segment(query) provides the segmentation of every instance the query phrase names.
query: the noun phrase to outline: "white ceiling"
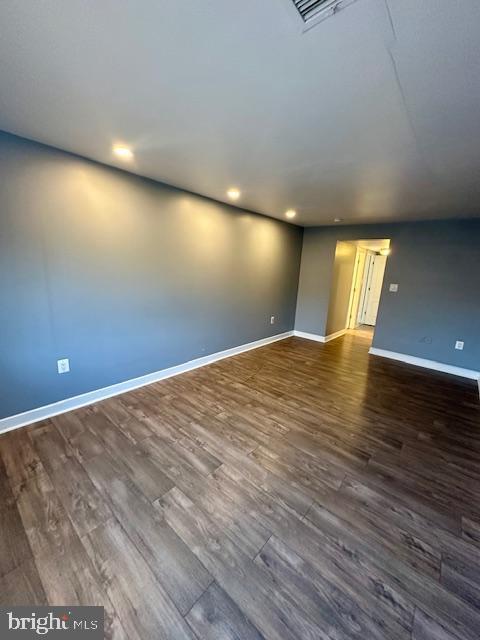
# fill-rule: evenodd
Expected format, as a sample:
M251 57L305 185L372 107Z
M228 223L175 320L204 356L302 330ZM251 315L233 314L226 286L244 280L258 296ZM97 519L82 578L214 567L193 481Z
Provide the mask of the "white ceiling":
M110 164L122 164L111 156L112 142L125 142L133 147L136 157L129 170L224 201L226 188L236 185L243 191L239 206L280 218L291 206L299 212L295 221L302 225L329 224L338 216L346 223L480 215L480 3L476 0L387 0L359 0L306 32L288 0L140 0L3 0L0 5L0 128Z

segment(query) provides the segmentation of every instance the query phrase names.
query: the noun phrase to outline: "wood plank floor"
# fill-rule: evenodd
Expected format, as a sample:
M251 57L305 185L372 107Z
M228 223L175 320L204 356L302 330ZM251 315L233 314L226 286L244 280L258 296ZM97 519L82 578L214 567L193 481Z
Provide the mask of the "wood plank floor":
M480 409L476 384L369 356L369 334L350 334L324 345L293 337L0 437L0 604L105 605L107 638L149 639L160 638L318 640L477 640L480 636Z

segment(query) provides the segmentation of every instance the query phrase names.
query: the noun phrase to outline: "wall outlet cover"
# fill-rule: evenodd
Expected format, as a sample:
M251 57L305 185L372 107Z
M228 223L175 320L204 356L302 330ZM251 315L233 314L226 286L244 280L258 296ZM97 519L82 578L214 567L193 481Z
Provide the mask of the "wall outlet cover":
M57 361L57 369L59 374L61 374L68 373L70 370L69 359L61 359Z
M463 350L464 348L464 341L461 341L457 340L455 344L455 349L458 350Z
M275 322L275 316L271 316L270 319L270 323L272 326Z
M398 292L399 285L395 283L391 283L389 286L389 291L392 292Z

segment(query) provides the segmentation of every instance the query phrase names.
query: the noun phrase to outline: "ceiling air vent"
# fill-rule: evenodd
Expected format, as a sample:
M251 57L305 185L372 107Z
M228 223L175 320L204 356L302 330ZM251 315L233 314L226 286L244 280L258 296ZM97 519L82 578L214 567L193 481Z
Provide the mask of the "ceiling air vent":
M336 0L293 0L294 4L301 16L305 23L306 22L315 17L317 17L318 13L339 2Z

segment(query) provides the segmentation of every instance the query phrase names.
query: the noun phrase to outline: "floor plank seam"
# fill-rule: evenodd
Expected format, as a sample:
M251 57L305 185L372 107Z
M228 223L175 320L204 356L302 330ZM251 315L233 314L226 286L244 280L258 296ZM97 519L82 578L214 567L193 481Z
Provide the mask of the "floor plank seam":
M253 562L260 556L263 550L267 544L272 538L274 535L271 531L270 534L268 538L266 539L264 543L252 559Z
M185 618L186 618L194 607L212 586L214 584L216 584L216 580L213 576L211 581L201 594L197 597L188 610L185 614L180 614Z

